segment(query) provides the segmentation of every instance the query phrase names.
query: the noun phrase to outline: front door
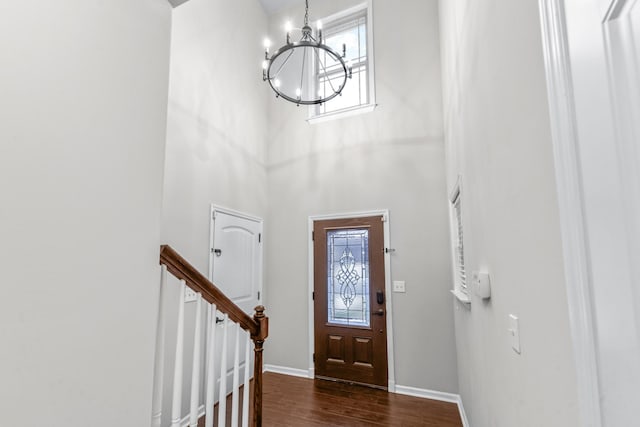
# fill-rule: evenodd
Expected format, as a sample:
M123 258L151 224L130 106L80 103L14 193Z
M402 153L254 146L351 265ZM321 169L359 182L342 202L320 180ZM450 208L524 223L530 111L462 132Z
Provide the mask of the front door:
M340 380L385 388L388 382L387 359L386 311L383 216L314 221L314 298L315 372L317 378Z

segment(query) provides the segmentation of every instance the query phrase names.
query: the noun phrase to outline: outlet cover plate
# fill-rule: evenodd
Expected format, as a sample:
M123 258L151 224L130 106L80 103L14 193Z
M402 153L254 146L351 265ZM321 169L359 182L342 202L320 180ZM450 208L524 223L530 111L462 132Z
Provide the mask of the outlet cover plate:
M393 284L393 292L400 293L404 293L406 292L405 281L395 281L394 279Z

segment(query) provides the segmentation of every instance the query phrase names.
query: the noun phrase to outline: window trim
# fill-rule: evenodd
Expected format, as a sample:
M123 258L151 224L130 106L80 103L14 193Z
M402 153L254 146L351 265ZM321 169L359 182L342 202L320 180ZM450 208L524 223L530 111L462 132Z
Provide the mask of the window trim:
M325 113L317 114L315 105L309 106L307 122L311 124L320 123L330 120L342 118L373 111L377 105L376 103L375 88L374 43L373 29L373 0L368 0L349 8L316 21L315 26L320 20L325 28L335 22L343 20L366 9L367 31L366 29L367 43L367 67L368 103ZM312 78L315 79L315 72Z
M467 264L463 261L461 266L459 260L459 248L461 245L463 260L465 255L464 234L459 232L463 229L463 221L461 207L462 189L461 176L458 176L457 180L450 194L449 199L450 231L451 253L453 281L453 287L452 294L462 303L467 305L471 303L467 281L462 282L460 274L463 273L467 276ZM458 245L459 241L462 244Z

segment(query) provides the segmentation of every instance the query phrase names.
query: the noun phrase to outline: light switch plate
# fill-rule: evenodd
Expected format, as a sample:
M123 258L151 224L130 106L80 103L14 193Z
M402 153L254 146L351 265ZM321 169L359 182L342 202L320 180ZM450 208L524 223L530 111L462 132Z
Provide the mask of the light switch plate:
M512 349L519 354L521 353L520 343L519 328L519 321L517 316L510 314L509 317L509 327L508 331L510 335Z
M393 292L400 293L404 293L406 292L405 281L393 281Z

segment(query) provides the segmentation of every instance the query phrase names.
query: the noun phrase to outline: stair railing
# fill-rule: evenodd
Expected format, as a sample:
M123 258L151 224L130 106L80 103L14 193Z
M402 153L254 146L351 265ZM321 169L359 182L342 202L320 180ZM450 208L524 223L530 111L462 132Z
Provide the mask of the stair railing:
M228 329L235 329L233 348L234 355L231 400L231 426L262 426L262 386L263 344L268 335L268 318L264 315L264 306L256 306L253 318L249 316L211 282L168 245L161 245L160 262L162 269L154 374L154 386L152 402L152 427L163 426L162 400L164 387L165 315L163 308L163 296L166 292L168 271L180 281L177 328L171 412L171 427L198 426L200 390L203 381L205 388L205 427L212 427L216 416L218 420L218 427L226 427L227 415L227 375ZM188 420L181 419L183 379L184 327L185 295L187 286L196 293L196 308L193 358L192 362L190 408ZM239 353L242 334L245 340L245 365L242 392L242 412L240 416ZM205 376L200 373L201 359L202 311L203 299L207 314L205 349ZM250 341L254 344L254 361L253 388L249 376ZM218 323L222 323L222 348L218 352L215 335ZM216 372L220 373L217 411L215 411L215 394ZM216 354L221 355L218 370L215 362ZM222 320L217 317L216 312L222 313ZM252 418L249 423L251 405Z

